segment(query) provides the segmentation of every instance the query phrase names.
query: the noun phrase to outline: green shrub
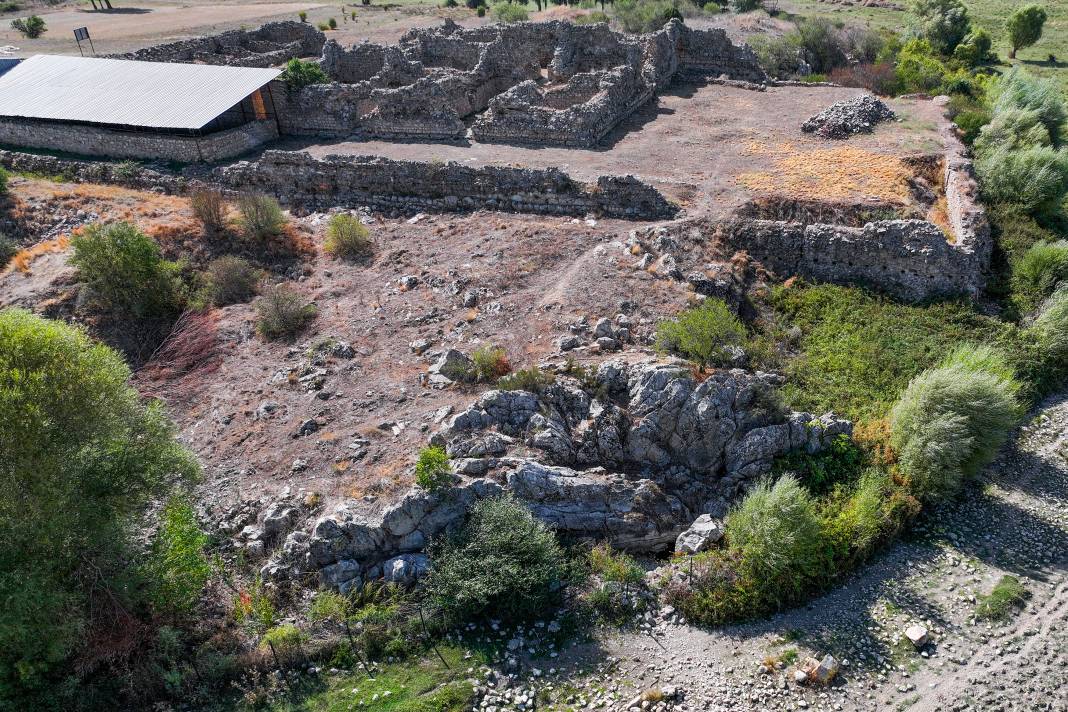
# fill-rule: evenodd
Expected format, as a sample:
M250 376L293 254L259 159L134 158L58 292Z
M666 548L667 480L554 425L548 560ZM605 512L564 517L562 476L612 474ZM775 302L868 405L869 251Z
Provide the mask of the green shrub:
M914 18L915 28L919 36L929 42L934 49L943 55L951 55L956 47L965 37L971 29L971 24L967 9L961 0L910 0L909 9Z
M221 191L210 189L202 189L193 192L190 197L191 207L195 217L202 225L208 235L218 235L226 228L227 220L227 207Z
M457 535L434 543L431 548L432 568L427 580L427 595L443 613L445 619L453 624L477 618L493 618L518 622L547 615L560 601L566 582L565 556L553 533L521 504L509 496L479 501L471 510L468 520Z
M290 89L299 89L309 85L329 83L330 78L317 62L300 60L292 57L286 64L280 77ZM333 29L320 24L319 30Z
M6 485L0 489L0 536L5 544L0 559L0 694L0 708L25 709L30 695L38 692L55 703L60 692L57 672L76 682L80 670L64 662L94 640L126 640L128 616L115 614L117 610L136 612L143 601L136 560L140 546L134 537L148 503L165 495L174 478L192 478L198 472L194 457L181 447L159 404L146 404L128 383L132 374L120 355L73 327L16 309L0 310L0 448L0 468Z
M473 363L471 380L481 383L490 383L495 382L509 373L511 367L504 349L490 345L485 345L475 350L470 356Z
M28 39L37 39L47 31L46 22L40 17L36 15L32 15L26 18L21 18L13 20L10 24L11 28L18 32Z
M804 19L797 23L797 44L804 50L806 59L809 63L814 73L825 74L837 67L845 65L847 61L845 53L842 48L836 27L829 19L820 17Z
M330 16L327 23L329 30L336 30L338 25L336 18Z
M307 22L307 12L305 11L300 11L299 10L298 15L300 22L304 23Z
M19 247L13 240L0 232L0 271L7 266L19 251Z
M432 446L421 449L415 468L416 484L429 492L435 493L443 491L452 486L454 478L448 456L445 450L439 447Z
M1017 150L1003 148L977 157L975 167L981 181L982 192L989 201L1015 204L1033 213L1047 213L1057 210L1068 193L1068 150L1042 146L1035 146Z
M304 328L310 320L316 316L317 310L314 304L309 304L302 295L285 285L278 285L267 288L255 304L257 315L257 332L266 339L292 338Z
M203 274L204 287L201 296L206 303L216 307L248 302L255 294L263 272L241 257L227 255L215 259L208 264Z
M968 97L958 95L951 98L949 105L951 116L961 132L963 141L968 145L972 145L980 134L983 127L991 121L993 117L992 111L983 104Z
M658 327L657 340L659 348L679 354L695 362L703 369L710 365L717 365L728 362L732 358L729 347L739 345L746 337L745 327L721 299L707 298L698 306L685 310L672 320L661 322Z
M855 481L866 464L866 458L862 450L855 444L851 438L843 434L832 440L830 446L819 453L811 454L803 450L795 451L777 459L772 468L773 475L794 474L807 489L814 494L824 494L836 485Z
M731 0L731 5L735 12L742 13L751 12L763 8L763 0Z
M1060 145L1068 115L1065 98L1057 84L1050 79L1036 79L1015 66L1008 72L992 87L994 113L998 114L1013 108L1037 111L1042 122L1046 127L1054 146Z
M8 182L9 176L6 170L2 167L0 167L0 195L5 195L8 191Z
M525 21L529 19L528 13L525 7L516 3L506 1L493 4L491 9L491 13L494 19L502 23L511 23Z
M159 245L130 223L120 222L104 225L98 223L87 226L81 234L75 235L71 242L73 252L70 262L77 268L91 295L102 307L115 311L121 316L136 319L172 318L181 311L184 298L184 289L178 275L178 265L164 260Z
M368 257L373 249L368 230L356 216L346 213L340 213L331 217L326 230L326 237L324 243L324 249L333 256L353 260Z
M598 544L589 552L588 559L590 571L596 578L597 587L585 594L583 600L600 620L610 624L623 625L647 607L648 599L645 595L645 573L641 566L629 555L614 550L607 544Z
M960 348L941 366L924 372L911 381L891 413L891 441L898 453L901 468L910 479L913 492L922 499L943 499L955 493L966 478L973 476L992 459L1013 428L1020 414L1017 398L1021 385L1006 375L1011 368L990 348Z
M1062 289L1051 296L1042 306L1032 326L1033 331L1039 336L1042 347L1046 350L1061 369L1068 365L1068 291Z
M989 594L978 596L976 604L976 616L981 619L997 621L1005 621L1017 610L1022 609L1031 595L1024 584L1016 577L1009 575L1003 575Z
M154 540L145 568L144 577L150 583L151 601L158 611L175 614L189 613L195 605L211 574L211 566L204 552L209 539L201 530L190 502L182 496L172 496L164 507L160 520L160 526Z
M894 485L886 471L879 468L869 468L862 473L850 495L828 522L828 536L838 549L836 558L841 562L847 562L851 565L871 552L879 541L889 537L895 531L889 509Z
M768 601L783 603L800 593L824 570L824 545L817 503L793 475L785 475L773 484L766 480L757 485L728 515L725 534L729 550L738 557L740 568L753 582L759 582Z
M968 67L975 67L991 61L996 57L991 53L992 45L992 39L989 33L983 28L976 28L969 33L959 45L953 50L953 58Z
M255 194L244 194L238 198L239 221L245 234L249 238L262 241L279 236L283 232L287 221L276 199L270 196Z
M593 547L588 555L591 572L603 580L633 586L641 584L644 580L644 571L634 558L625 553L616 551L608 544L602 543Z
M774 37L766 35L756 35L748 40L757 56L758 62L768 75L775 78L785 78L793 76L800 66L799 57L800 48L797 33L787 33L782 36Z
M987 156L999 150L1019 150L1035 146L1050 146L1052 142L1048 129L1042 121L1038 111L1011 107L1002 110L992 116L989 123L981 128L975 142L976 155Z
M1053 243L1041 242L1034 245L1013 265L1013 289L1021 299L1026 308L1031 308L1053 293L1061 283L1068 281L1068 241L1061 240Z
M307 636L296 626L292 624L280 624L266 630L263 634L261 640L262 646L270 650L275 657L279 665L289 656L302 650L302 646Z
M671 19L682 19L682 16L675 4L669 0L617 0L613 5L614 18L626 33L646 33L658 30Z
M1011 48L1009 57L1014 59L1018 50L1031 46L1041 38L1044 24L1048 17L1046 11L1041 5L1031 4L1016 9L1010 16L1006 22L1006 30Z
M496 387L501 390L512 391L519 390L540 393L555 381L554 375L535 367L522 369L499 379Z
M277 610L260 577L256 576L250 588L238 592L234 599L233 615L237 623L252 632L261 634L274 626L277 619Z
M903 46L898 56L896 68L897 77L903 91L908 92L932 92L938 90L943 84L948 73L947 67L935 54L931 43L924 39L912 39Z

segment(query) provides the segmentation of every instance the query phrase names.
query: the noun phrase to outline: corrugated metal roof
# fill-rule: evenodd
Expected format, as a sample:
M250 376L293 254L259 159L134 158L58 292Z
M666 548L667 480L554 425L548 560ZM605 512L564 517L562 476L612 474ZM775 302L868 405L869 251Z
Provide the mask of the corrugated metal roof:
M199 129L278 76L281 70L46 55L38 55L25 60L0 77L0 116L32 118L173 129Z

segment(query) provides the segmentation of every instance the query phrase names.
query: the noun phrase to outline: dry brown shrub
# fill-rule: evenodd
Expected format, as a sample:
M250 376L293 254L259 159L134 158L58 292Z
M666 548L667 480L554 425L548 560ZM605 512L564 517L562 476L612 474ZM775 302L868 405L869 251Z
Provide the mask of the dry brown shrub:
M202 189L193 192L190 197L190 203L194 216L201 224L208 235L217 235L225 229L227 222L227 206L221 191L210 189Z
M210 312L186 311L178 320L167 337L146 362L136 373L132 382L142 395L168 401L187 402L206 381L206 377L220 368L223 358L218 345L216 316Z

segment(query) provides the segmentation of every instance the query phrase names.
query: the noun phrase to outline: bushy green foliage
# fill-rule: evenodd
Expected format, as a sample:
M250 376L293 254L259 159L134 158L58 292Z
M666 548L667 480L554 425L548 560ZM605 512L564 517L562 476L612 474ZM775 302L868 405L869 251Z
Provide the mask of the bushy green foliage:
M967 9L961 0L910 0L909 11L913 15L916 31L919 36L930 43L935 50L946 56L951 55L956 47L966 36L970 30L971 24Z
M193 477L197 470L194 459L175 441L173 428L157 404L146 405L127 383L131 374L121 357L108 347L93 342L78 329L15 309L0 310L0 442L0 601L0 707L40 690L53 695L57 668L90 640L124 634L111 627L126 625L119 610L136 610L141 600L136 567L129 564L135 547L129 532L149 501L164 494L172 477Z
M511 367L504 349L490 345L485 345L472 352L471 359L473 364L471 378L474 382L485 383L492 383L509 373Z
M260 241L275 237L281 234L287 222L277 200L269 196L257 194L244 194L238 198L239 220L246 237Z
M301 647L306 639L306 635L295 625L286 623L273 626L264 632L261 639L262 645L270 650L281 658L296 651L300 651Z
M750 12L763 8L763 0L731 0L731 5L735 12L741 13Z
M0 167L0 195L6 194L8 190L8 182L9 176L7 172L4 168Z
M591 582L595 585L582 596L582 600L601 621L609 624L624 625L647 607L649 599L645 594L645 572L634 558L623 552L616 551L605 542L592 548L588 555L589 569L594 578Z
M526 21L530 18L525 6L511 2L505 1L493 4L491 8L491 14L496 21L503 23L510 23Z
M243 258L231 255L225 255L211 261L204 270L202 277L204 285L199 297L207 304L221 306L246 302L254 296L263 272Z
M92 296L101 306L127 318L140 319L168 318L176 316L180 312L184 299L184 289L178 275L178 265L165 260L157 243L128 222L119 222L108 224L93 223L71 240L73 254L70 261L76 267Z
M364 258L371 254L373 247L367 227L362 223L358 217L348 213L339 213L331 218L327 226L324 248L328 253L334 256L352 260Z
M975 67L991 61L995 58L992 52L992 37L984 28L974 28L953 51L953 58L966 66Z
M519 390L540 393L548 386L555 382L555 376L535 366L529 368L516 371L499 379L497 383L497 389L508 391Z
M1016 611L1023 608L1031 595L1025 585L1016 577L1009 575L1003 575L990 593L978 596L976 603L976 616L981 619L996 621L1005 621Z
M1042 306L1032 326L1033 331L1039 336L1041 345L1061 368L1068 367L1068 290L1061 289L1050 297Z
M932 92L938 90L946 80L949 70L935 54L934 46L926 39L914 38L905 44L898 55L896 73L902 92Z
M958 490L965 478L973 476L990 461L1007 438L1021 413L1017 397L1021 384L1005 376L1011 370L1002 357L987 346L957 349L941 367L925 371L911 381L891 413L891 441L898 453L901 468L910 479L913 492L922 499L935 500L947 498Z
M1048 129L1042 121L1038 111L1012 107L1003 109L991 117L989 123L983 126L974 142L975 150L978 155L989 155L999 150L1019 150L1034 146L1050 146L1052 142Z
M832 441L829 447L819 453L811 454L803 450L795 451L777 459L772 468L773 475L794 474L809 491L815 494L823 494L836 485L849 482L856 479L865 463L866 459L863 452L847 435L840 435Z
M19 18L10 22L11 28L18 32L28 39L37 39L47 31L47 26L45 20L39 16L32 15L26 18Z
M644 580L644 571L634 558L625 553L614 550L610 545L603 543L593 547L588 555L591 572L603 580L628 585L638 585Z
M1056 242L1041 242L1033 245L1013 266L1013 289L1028 309L1052 294L1061 283L1068 281L1068 241L1061 240Z
M1068 114L1065 98L1058 87L1052 80L1034 78L1015 66L1001 78L992 88L994 96L993 110L997 115L1012 108L1037 111L1042 122L1046 127L1053 145L1058 147L1062 139Z
M979 155L974 165L981 181L982 191L985 197L992 202L1014 203L1029 211L1039 213L1050 212L1058 209L1068 192L1068 150L1053 148L1049 146L1034 146L1017 150L1003 149Z
M292 58L287 62L280 78L286 83L288 88L299 89L314 84L330 83L330 79L317 62L305 61L296 58Z
M728 347L740 344L746 336L745 327L722 300L708 297L699 305L681 312L675 319L661 322L658 326L657 341L659 348L681 355L695 362L702 368L727 362L731 358Z
M284 338L291 338L298 334L317 313L316 305L308 303L302 295L286 285L276 285L267 288L255 303L255 307L258 317L256 326L258 334L269 340Z
M440 492L445 490L453 484L453 474L447 453L444 449L434 446L429 446L420 451L415 468L416 484L429 492Z
M792 475L785 475L772 484L766 480L757 485L729 515L726 522L726 540L730 551L737 555L742 570L754 581L763 582L765 596L783 601L800 592L809 579L818 575L823 569L824 562L820 520L816 500Z
M613 5L613 12L614 18L626 33L646 33L658 30L671 19L683 19L676 3L669 0L617 0Z
M828 73L837 67L845 65L847 61L838 30L831 20L821 17L803 18L796 26L797 43L804 51L806 59L814 72L824 74Z
M197 601L211 574L211 566L205 554L208 538L200 529L195 513L188 499L182 496L172 496L168 501L161 515L159 529L154 539L149 557L146 563L144 575L149 584L150 595L153 605L161 612L176 614L189 613Z
M1017 51L1035 44L1041 37L1044 25L1048 17L1046 11L1041 5L1031 4L1018 8L1011 14L1006 22L1006 29L1011 49L1010 58L1015 58Z
M257 575L250 588L238 592L234 600L233 616L236 622L252 632L261 634L274 626L277 619L277 610L261 579Z
M467 521L458 534L435 543L431 548L432 569L427 581L427 595L442 612L446 620L455 623L478 618L496 618L511 621L523 621L546 615L559 601L565 586L566 568L565 556L553 533L520 503L506 496L481 501L474 505Z
M854 562L866 556L880 540L892 534L894 530L890 509L894 486L885 469L873 467L863 471L852 492L828 522L828 537L838 549L838 561Z

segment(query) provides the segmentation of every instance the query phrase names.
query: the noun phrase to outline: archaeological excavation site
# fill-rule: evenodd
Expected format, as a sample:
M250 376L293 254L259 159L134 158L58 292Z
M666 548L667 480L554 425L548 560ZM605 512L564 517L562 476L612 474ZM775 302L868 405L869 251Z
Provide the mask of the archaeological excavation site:
M0 535L0 709L359 710L405 712L796 710L1067 710L1068 414L1068 117L1058 9L1029 6L994 24L985 0L850 5L821 0L694 5L685 0L617 0L613 4L425 3L323 5L243 0L227 7L150 0L130 8L31 1L0 5L13 30L0 30L0 417Z

